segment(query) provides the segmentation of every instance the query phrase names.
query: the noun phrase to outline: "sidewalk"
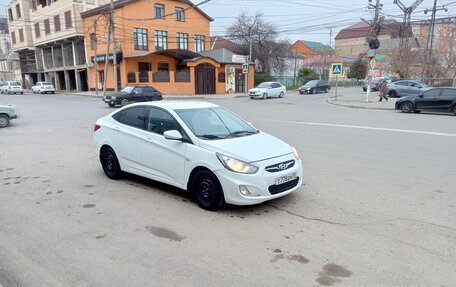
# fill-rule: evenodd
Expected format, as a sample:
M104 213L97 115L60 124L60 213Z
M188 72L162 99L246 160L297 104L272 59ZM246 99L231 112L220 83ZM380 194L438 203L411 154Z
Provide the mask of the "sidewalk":
M397 100L397 98L389 98L388 101L383 100L382 102L379 102L379 92L371 92L369 97L369 101L367 101L366 92L362 92L360 86L355 88L340 88L338 91L338 95L336 100L334 87L331 90L333 95L327 100L330 104L348 107L355 108L371 109L388 110L395 110L395 103Z
M248 95L243 93L237 93L233 94L221 94L199 95L192 95L190 94L186 95L166 94L163 95L163 99L175 100L182 99L227 99L231 98L248 97ZM91 91L83 92L79 91L77 92L71 92L67 93L70 95L74 95L90 97L97 98L102 98L103 94L100 90L97 95L95 91ZM111 91L106 94L114 93Z

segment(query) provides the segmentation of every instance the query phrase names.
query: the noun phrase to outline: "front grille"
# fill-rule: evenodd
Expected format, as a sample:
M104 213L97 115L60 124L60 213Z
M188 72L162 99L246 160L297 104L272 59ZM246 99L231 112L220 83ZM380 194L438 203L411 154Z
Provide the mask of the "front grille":
M272 195L287 191L288 190L293 188L296 187L299 181L299 177L297 177L297 178L291 181L278 185L272 185L268 187L269 191Z
M290 168L294 166L295 162L294 160L288 160L290 161L283 162L266 167L265 170L272 173L282 171Z

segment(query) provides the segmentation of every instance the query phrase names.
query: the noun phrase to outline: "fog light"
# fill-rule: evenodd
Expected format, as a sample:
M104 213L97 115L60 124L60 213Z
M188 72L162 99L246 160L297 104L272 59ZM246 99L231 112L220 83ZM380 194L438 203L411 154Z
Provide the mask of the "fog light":
M250 192L246 186L242 185L240 185L239 188L240 193L245 196L260 196L256 194Z

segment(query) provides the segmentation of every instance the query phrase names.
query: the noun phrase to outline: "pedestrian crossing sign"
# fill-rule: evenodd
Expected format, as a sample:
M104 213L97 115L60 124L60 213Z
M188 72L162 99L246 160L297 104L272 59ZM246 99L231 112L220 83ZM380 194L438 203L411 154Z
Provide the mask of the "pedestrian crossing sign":
M331 71L333 76L338 76L343 74L342 63L333 63L331 66Z

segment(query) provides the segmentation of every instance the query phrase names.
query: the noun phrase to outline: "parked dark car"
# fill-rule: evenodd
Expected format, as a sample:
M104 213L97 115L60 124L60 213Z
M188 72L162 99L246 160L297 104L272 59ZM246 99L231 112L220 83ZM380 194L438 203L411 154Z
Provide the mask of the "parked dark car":
M329 85L326 81L320 80L311 80L304 85L300 87L299 88L298 90L300 94L308 93L309 94L314 94L318 92L322 92L326 93L330 90L330 86Z
M371 81L371 91L379 91L381 84L385 81L387 81L389 84L391 81L389 78L385 77L376 77L378 78L373 78ZM368 82L366 79L363 84L363 91L366 92L367 90Z
M433 88L432 87L420 82L412 80L401 80L388 84L387 89L387 94L391 97L402 97L418 95L431 88Z
M118 105L125 106L131 103L138 102L142 102L162 100L162 93L158 91L154 88L150 86L137 86L134 85L130 86L125 86L120 92L106 95L102 100L111 107Z
M404 97L398 100L395 105L395 109L400 110L405 113L414 112L416 113L427 110L429 111L444 112L450 112L456 115L456 88L432 88L419 94L420 95Z

